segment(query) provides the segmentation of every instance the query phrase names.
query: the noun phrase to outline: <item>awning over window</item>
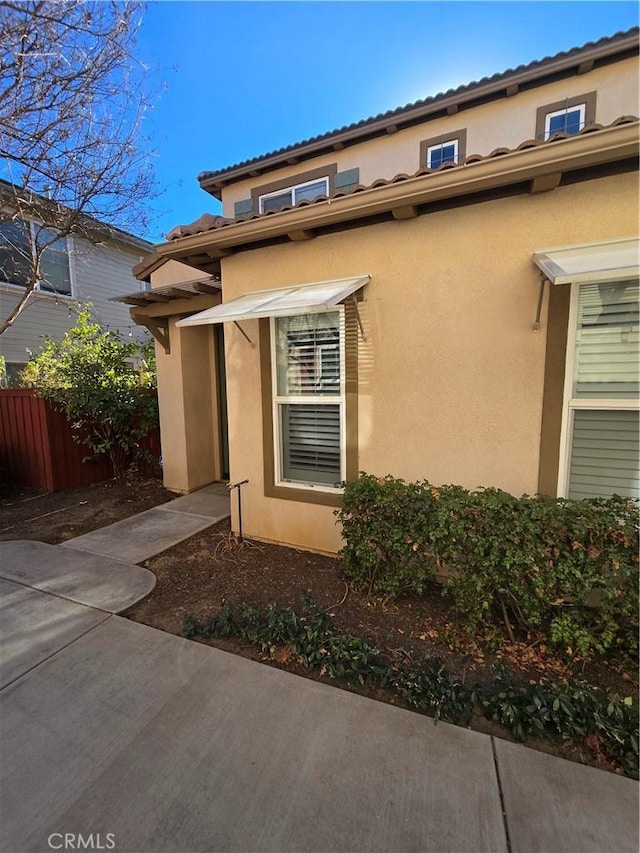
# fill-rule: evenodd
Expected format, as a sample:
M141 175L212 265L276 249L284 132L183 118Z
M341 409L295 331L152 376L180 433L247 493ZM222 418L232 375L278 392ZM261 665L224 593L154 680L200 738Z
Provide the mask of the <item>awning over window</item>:
M624 238L604 242L551 248L534 252L533 260L552 284L564 284L574 282L594 282L624 280L636 277L640 274L639 238Z
M327 310L337 305L367 283L370 278L369 274L359 276L286 287L280 289L252 292L193 315L176 323L179 327L222 323L276 316L285 316Z

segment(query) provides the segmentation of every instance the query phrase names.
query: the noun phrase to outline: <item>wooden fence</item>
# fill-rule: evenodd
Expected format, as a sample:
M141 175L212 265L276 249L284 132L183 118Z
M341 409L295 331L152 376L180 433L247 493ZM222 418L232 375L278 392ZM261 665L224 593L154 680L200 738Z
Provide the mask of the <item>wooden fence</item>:
M110 479L113 475L111 466L107 458L82 462L88 451L87 447L74 441L71 428L64 414L43 399L36 397L32 389L0 389L0 482L5 485L41 488L53 492L76 486L90 485ZM157 460L160 456L159 432L157 429L144 440L144 446ZM152 473L151 466L146 466L145 474Z

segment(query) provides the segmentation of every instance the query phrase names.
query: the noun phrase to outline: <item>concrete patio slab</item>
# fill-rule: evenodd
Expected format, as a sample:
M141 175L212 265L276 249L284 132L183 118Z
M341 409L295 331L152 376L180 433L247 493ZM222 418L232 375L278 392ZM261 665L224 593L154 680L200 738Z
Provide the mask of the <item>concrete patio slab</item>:
M621 853L637 853L639 846L638 820L639 788L635 781L551 756L514 744L496 739L495 745L512 853Z
M130 565L114 559L29 540L0 541L0 576L39 590L111 613L122 612L149 594L155 585L156 579L152 572L138 566Z
M109 617L106 613L51 596L12 582L0 579L0 644L2 651L0 658L0 688L10 683Z
M103 623L0 693L3 812L1 847L8 851L45 851L52 832L112 835L119 853L238 851L242 853L375 851L504 853L507 847L490 738L429 719L111 616Z
M230 500L228 490L225 484L212 484L212 485L157 506L157 509L170 512L182 512L193 515L198 515L213 519L217 521L230 516Z
M67 541L61 547L67 550L78 550L111 557L130 563L139 563L165 550L214 524L218 519L179 512L170 512L156 507L147 511Z

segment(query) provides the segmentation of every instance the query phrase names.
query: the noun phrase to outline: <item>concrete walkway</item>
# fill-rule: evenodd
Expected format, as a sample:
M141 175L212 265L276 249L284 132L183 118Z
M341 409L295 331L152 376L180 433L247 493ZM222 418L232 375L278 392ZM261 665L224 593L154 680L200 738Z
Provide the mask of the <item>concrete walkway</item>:
M230 501L227 487L223 484L213 484L193 493L173 500L147 511L67 541L61 547L87 552L117 559L134 564L139 563L230 516Z
M113 849L122 853L223 853L347 853L627 853L638 851L638 785L632 781L443 723L299 677L126 620L116 614L153 588L149 572L100 553L30 542L0 542L0 851L7 853L49 853L70 833L76 849ZM216 515L204 515L201 493L166 504L163 517L199 517L206 527ZM130 526L111 525L111 538L127 539L123 531L138 529L133 518ZM109 536L89 544L101 549Z
M428 718L258 664L10 580L4 580L1 615L2 671L0 746L0 850L10 853L43 853L59 842L58 832L112 840L119 853L314 852L419 853L638 853L638 788L635 782L443 723L436 726Z

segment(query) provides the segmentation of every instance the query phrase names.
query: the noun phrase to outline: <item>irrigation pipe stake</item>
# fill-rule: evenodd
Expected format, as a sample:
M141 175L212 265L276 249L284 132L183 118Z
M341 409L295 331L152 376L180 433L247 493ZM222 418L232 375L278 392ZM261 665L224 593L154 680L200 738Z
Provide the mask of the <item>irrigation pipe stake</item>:
M239 529L239 542L245 541L243 540L242 519L242 512L241 489L242 485L250 483L248 479L233 484L229 484L228 489L230 493L236 488L238 492L238 507Z

